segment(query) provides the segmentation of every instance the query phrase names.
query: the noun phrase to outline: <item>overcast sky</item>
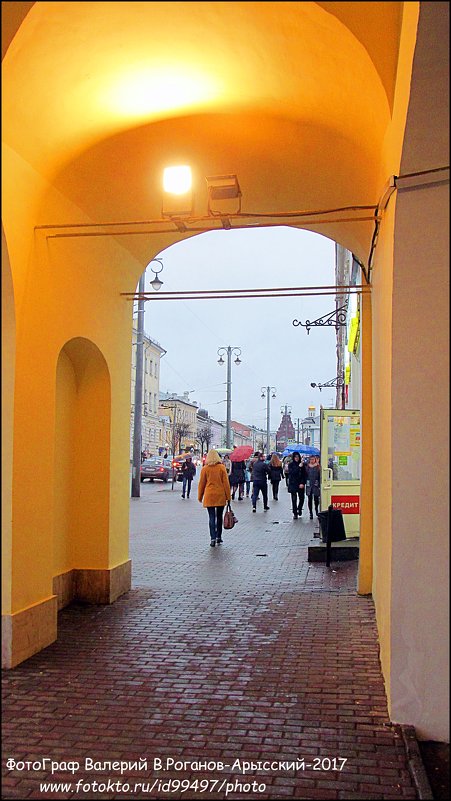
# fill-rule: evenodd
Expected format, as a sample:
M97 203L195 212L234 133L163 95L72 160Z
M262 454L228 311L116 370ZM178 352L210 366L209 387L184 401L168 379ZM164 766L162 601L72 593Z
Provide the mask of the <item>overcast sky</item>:
M232 419L266 429L266 399L261 399L261 387L276 387L276 398L271 400L271 429L276 430L281 419L281 406L291 406L292 419L306 417L308 405L334 406L335 390L311 388L310 382L324 382L336 377L335 327L314 327L307 335L306 328L292 326L292 319L313 320L335 309L335 295L306 297L145 302L145 329L147 334L158 341L168 353L161 360L160 391L180 394L190 390L190 400L207 409L211 417L223 421L226 414L226 365L218 365L218 348L229 345L241 348L241 365L232 364ZM209 232L180 242L161 252L164 268L160 276L164 283L161 292L195 289L223 289L334 285L335 243L322 235L287 227L256 229ZM147 269L146 291L152 291L149 282L155 275Z

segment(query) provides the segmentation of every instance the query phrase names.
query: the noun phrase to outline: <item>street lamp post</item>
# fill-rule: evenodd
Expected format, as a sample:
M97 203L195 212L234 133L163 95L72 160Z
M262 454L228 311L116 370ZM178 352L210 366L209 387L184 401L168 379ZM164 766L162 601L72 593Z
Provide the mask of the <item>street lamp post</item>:
M240 365L241 361L239 357L241 354L241 349L238 347L226 346L228 347L223 346L218 349L217 354L221 357L217 360L220 365L224 364L224 360L222 357L223 352L227 354L227 396L226 407L227 405L226 414L226 447L231 449L231 361L232 353L237 354L235 361L234 359L236 365Z
M139 278L138 292L137 329L135 375L134 417L133 436L133 457L131 491L131 497L140 497L141 473L142 431L143 387L144 322L144 298L146 269ZM163 282L158 278L158 274L164 268L161 259L153 259L148 266L155 262L159 263L160 269L150 267L155 276L151 284L155 291L159 290Z
M264 399L266 391L267 403L267 416L266 420L267 424L267 429L266 452L268 456L270 449L270 393L272 393L272 398L276 398L276 388L268 386L269 387L262 387L261 389L262 395L260 396Z

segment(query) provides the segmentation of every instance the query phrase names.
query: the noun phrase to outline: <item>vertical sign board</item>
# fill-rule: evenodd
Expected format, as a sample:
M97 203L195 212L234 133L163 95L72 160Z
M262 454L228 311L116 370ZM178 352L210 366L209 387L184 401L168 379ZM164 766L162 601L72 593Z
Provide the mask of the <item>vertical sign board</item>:
M360 480L361 476L360 417L360 410L321 409L321 511L326 510L331 503L334 508L341 509L347 537L355 537L360 535Z

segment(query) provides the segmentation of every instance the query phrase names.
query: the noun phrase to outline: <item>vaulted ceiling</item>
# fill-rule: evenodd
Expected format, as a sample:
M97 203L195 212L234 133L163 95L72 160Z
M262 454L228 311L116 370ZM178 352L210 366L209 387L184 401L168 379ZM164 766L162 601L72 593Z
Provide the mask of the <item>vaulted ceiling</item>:
M118 2L114 3L58 2L2 3L6 52L3 62L3 141L96 222L153 219L161 216L161 176L164 165L181 161L192 164L195 182L196 214L206 214L206 175L237 173L243 193L242 208L251 213L333 208L376 203L383 180L379 156L391 116L403 4L395 2L213 2ZM364 259L373 227L369 222L349 226L345 244ZM136 236L129 245L139 259L147 258ZM334 227L316 229L334 238Z

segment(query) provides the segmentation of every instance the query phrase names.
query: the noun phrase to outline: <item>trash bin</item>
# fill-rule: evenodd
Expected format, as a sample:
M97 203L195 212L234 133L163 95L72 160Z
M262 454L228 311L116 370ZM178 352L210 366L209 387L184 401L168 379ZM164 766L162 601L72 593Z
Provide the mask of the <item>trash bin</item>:
M342 512L340 509L332 509L331 511L327 510L319 512L318 516L321 532L321 538L322 542L327 542L328 522L329 514L331 514L331 527L330 542L345 540L346 536Z

